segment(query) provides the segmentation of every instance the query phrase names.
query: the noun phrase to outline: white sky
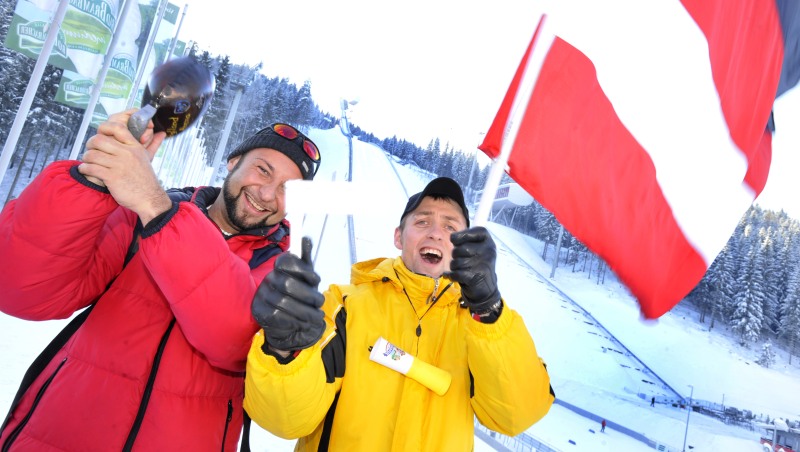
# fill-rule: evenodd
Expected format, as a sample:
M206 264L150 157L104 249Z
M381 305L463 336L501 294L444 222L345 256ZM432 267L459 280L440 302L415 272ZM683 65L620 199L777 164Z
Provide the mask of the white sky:
M492 4L448 0L426 1L414 0L398 3L361 0L338 2L303 0L291 2L229 0L222 3L214 0L188 0L188 9L180 34L182 41L194 40L214 54L229 54L233 61L254 65L263 61L265 75L286 77L298 84L311 79L313 96L323 110L338 116L340 98L359 99L350 116L354 122L379 137L397 135L425 146L434 136L457 144L464 151L474 151L492 121L536 26L531 2L514 0Z
M553 280L539 275L550 275L550 264L541 261L542 243L493 223L488 223L499 249L497 267L500 290L509 305L522 315L548 368L557 397L610 421L605 433L599 433L599 422L555 405L544 419L529 429L526 433L563 451L652 451L647 445L620 433L613 425L621 425L677 450L682 448L687 412L664 403L649 408L649 397L669 395L668 389L641 381L657 381L651 372L641 371L642 363L681 395L688 397L692 389L694 398L777 416L800 419L800 370L795 356L793 365L787 365L787 356L781 353L772 371L755 365L760 343L745 351L723 335L707 333L708 325L693 322L694 314L678 308L654 322L640 322L636 304L610 273L599 287L586 273L572 273L570 267L559 267ZM354 181L377 186L385 196L385 203L371 215L356 215L354 221L358 260L399 254L392 244L392 234L408 195L420 191L430 176L408 167L391 164L384 153L373 146L354 140ZM28 364L66 321L30 322L0 314L0 353L6 365L0 375L0 407L7 407ZM322 277L322 286L349 281L349 260L346 219L344 215L327 218L308 217L304 229L314 240L315 267ZM699 450L760 451L758 433L730 427L692 412L688 432L688 444ZM348 167L347 139L336 129L326 131L312 130L309 136L326 152L318 176L319 180L343 179ZM294 441L281 440L254 426L252 436L253 451L291 451ZM556 291L562 290L597 320L591 320ZM624 349L594 325L598 322L624 345ZM476 451L491 451L487 445L476 441ZM187 181L188 186L204 182L204 176L197 181ZM725 329L719 324L714 331L720 333ZM625 347L640 360L627 355ZM635 393L647 394L644 400Z
M491 123L538 21L536 2L515 0L490 4L444 0L434 2L417 0L395 3L355 0L337 2L306 0L291 2L228 0L188 0L178 6L189 5L179 37L184 41L193 40L215 54L229 54L234 62L254 65L262 61L266 75L285 77L298 84L310 79L313 96L323 110L338 116L340 98L359 100L350 113L352 121L381 138L396 135L424 146L435 136L467 152L474 152ZM774 162L768 185L758 202L765 207L777 210L783 208L796 218L800 218L800 198L793 195L799 191L800 179L796 177L800 136L800 93L788 92L776 105L777 132L774 143Z

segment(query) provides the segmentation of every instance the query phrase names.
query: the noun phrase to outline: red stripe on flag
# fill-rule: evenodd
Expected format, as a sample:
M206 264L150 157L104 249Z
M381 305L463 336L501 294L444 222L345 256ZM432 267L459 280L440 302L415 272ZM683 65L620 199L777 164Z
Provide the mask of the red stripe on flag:
M755 150L755 154L748 158L750 162L745 178L745 182L756 194L760 194L763 190L766 184L771 162L772 151L771 147L772 135L771 131L764 131L758 146Z
M683 0L682 3L708 40L710 62L714 81L718 91L723 114L729 127L733 141L746 156L751 165L758 159L760 143L776 96L783 59L783 40L780 21L774 1L733 1Z
M592 63L572 46L557 38L551 48L519 130L516 144L509 159L509 174L547 209L576 237L605 259L640 301L644 315L649 318L658 317L671 308L675 292L688 293L705 271L703 260L687 242L676 223L655 179L655 169L649 157L620 121L598 83ZM506 118L497 115L481 148L489 154L497 155ZM507 117L513 97L508 96L501 107ZM577 104L577 109L562 107ZM606 143L597 147L591 143ZM559 109L553 101L563 105ZM517 91L513 85L509 92Z
M777 92L783 59L783 39L780 19L774 1L752 2L716 2L704 0L683 0L682 4L701 29L709 44L709 55L714 81L718 91L723 114L728 124L732 140L748 159L748 170L745 181L758 195L765 186L771 160L771 133L764 132ZM746 39L747 36L758 36L758 39ZM742 21L741 17L747 17L748 21Z

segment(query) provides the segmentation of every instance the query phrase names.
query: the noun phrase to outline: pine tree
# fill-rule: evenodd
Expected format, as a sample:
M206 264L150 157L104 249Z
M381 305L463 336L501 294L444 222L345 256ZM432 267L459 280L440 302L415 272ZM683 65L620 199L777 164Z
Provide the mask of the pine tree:
M759 237L761 244L761 254L764 267L761 270L764 275L764 297L762 310L764 314L764 320L763 327L765 332L773 333L777 333L779 325L778 322L778 298L781 284L779 280L784 274L779 267L778 256L775 241L776 235L775 231L771 225L760 228L759 233Z
M453 172L453 167L456 159L454 151L446 146L444 151L440 155L440 175L448 177L455 179L455 175Z
M733 281L730 296L727 301L717 307L720 312L720 316L723 322L728 325L732 324L733 314L736 308L734 297L738 290L738 282L740 277L745 271L744 269L749 268L747 257L749 248L746 246L747 242L746 238L751 229L748 224L745 214L740 221L733 235L729 240L726 246L729 251L728 263L730 267Z
M771 367L775 362L775 355L770 341L766 341L762 346L762 351L757 363L766 368Z
M8 2L0 2L0 68L0 125L0 144L5 142L18 110L29 79L36 61L2 45L6 38L13 15L16 2L6 1Z
M205 138L207 163L210 164L214 161L214 155L219 143L233 99L229 84L231 67L228 55L217 59L213 65L217 66L215 74L215 88L211 102L202 119L202 123L201 127Z
M732 329L739 335L739 344L745 347L748 342L755 342L760 338L764 317L763 310L765 295L763 291L763 260L758 248L753 247L737 281L736 294L733 299L734 307L731 320Z
M547 260L547 252L550 245L555 245L560 227L560 225L551 212L541 206L538 210L536 221L537 221L537 233L539 238L545 242L543 248L542 259Z
M712 309L712 306L715 301L714 294L715 291L714 284L715 275L720 261L720 256L718 255L701 280L680 303L690 302L699 308L700 314L699 321L705 324L706 316Z
M781 314L780 337L787 342L789 350L789 364L791 364L791 357L800 341L800 268L795 266L790 276L787 286L787 293L780 307Z
M386 138L381 141L380 145L384 151L389 153L392 156L397 156L397 147L398 141L396 135L391 138Z
M199 49L197 42L192 41L191 46L187 55L192 58L196 60L198 59L198 55Z
M265 105L265 114L267 118L270 118L270 122L291 122L286 110L287 110L286 106L289 102L290 95L291 93L288 87L288 79L282 79L270 94Z
M726 307L732 304L736 282L733 267L733 258L727 245L723 250L720 256L719 262L713 283L714 284L713 301L711 305L710 324L710 330L715 326L715 320L722 317Z
M315 114L318 110L312 99L311 90L311 81L305 81L298 93L296 104L294 121L297 126L307 132L309 127L314 124Z

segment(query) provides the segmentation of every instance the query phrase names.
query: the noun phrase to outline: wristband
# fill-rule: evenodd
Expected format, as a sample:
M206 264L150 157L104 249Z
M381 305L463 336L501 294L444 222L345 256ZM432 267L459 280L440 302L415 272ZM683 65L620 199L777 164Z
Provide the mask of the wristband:
M502 311L503 304L501 299L488 308L484 310L473 312L471 312L474 319L482 323L494 323L499 317Z

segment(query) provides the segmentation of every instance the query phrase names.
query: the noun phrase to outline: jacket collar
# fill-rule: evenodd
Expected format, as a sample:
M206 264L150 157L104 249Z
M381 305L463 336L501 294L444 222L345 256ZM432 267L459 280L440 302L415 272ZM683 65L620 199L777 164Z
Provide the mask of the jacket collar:
M431 301L435 291L437 296L441 294L442 299L437 302L437 306L443 306L453 302L457 302L460 296L460 286L455 282L442 294L443 290L452 282L449 278L443 276L438 279L438 288L436 278L414 273L407 268L401 258L397 258L381 258L360 262L354 265L351 272L351 284L359 284L379 281L385 283L391 283L397 291L402 292L404 288L410 299L417 305L424 305Z
M289 227L288 223L285 219L277 224L238 232L232 236L247 235L253 235L261 237L265 237L272 242L280 242L289 235ZM191 201L200 208L208 216L207 210L214 202L221 193L221 188L217 187L212 187L205 186L201 187L197 187L192 195Z

